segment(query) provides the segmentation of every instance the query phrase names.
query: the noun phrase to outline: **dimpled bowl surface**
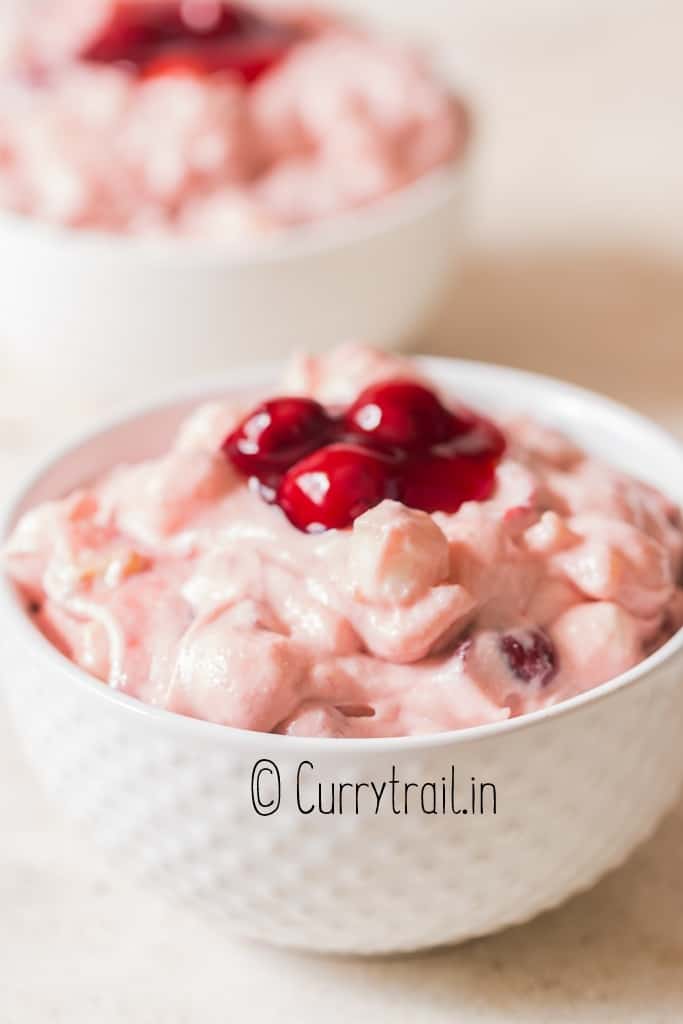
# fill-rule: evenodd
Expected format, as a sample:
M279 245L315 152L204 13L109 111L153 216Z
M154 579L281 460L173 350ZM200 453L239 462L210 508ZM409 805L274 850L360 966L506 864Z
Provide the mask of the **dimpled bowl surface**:
M679 790L683 768L680 740L683 712L681 633L636 670L564 704L514 721L437 736L382 740L309 740L242 732L152 710L93 681L55 652L26 618L9 586L3 582L0 603L4 645L3 674L13 718L34 769L57 804L86 827L110 853L113 869L138 875L143 884L161 886L215 922L255 938L313 950L364 953L404 951L467 939L526 919L598 880L650 833ZM683 460L678 445L646 420L606 400L560 383L502 368L440 360L423 361L435 378L471 401L492 409L524 408L566 429L580 442L658 484L680 499ZM369 803L340 815L303 814L296 806L295 775L302 761L305 780L380 783L395 769L401 780L419 783L449 777L452 764L459 787L458 806L469 805L469 779L496 784L497 813L427 816L412 804L408 814L394 814L386 802L377 816ZM10 511L5 528L33 501L57 495L115 461L160 451L174 423L194 400L185 399L125 420L83 440L40 468ZM252 767L262 758L277 764L281 782L280 809L268 816L257 815L251 803ZM232 374L231 389L263 378L262 374ZM272 775L264 774L264 801L274 797ZM305 810L315 799L314 789L306 784L301 795Z

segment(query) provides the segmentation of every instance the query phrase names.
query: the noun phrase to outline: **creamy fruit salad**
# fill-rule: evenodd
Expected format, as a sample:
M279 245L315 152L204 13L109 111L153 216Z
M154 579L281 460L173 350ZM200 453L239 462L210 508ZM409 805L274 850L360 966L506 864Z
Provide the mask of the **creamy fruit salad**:
M683 538L679 509L661 493L588 455L559 433L526 417L497 425L422 378L412 362L357 346L294 361L280 387L267 396L230 398L201 405L182 426L167 453L153 460L109 469L74 493L31 509L20 520L4 549L4 562L37 625L59 650L103 683L161 708L243 729L304 736L375 737L437 732L504 720L563 700L630 669L673 634L683 622L680 580Z
M415 54L371 37L351 25L322 15L278 12L256 4L205 0L47 0L19 7L29 13L16 17L0 78L0 206L64 226L138 234L163 233L237 240L317 221L382 199L462 156L469 136L464 107Z

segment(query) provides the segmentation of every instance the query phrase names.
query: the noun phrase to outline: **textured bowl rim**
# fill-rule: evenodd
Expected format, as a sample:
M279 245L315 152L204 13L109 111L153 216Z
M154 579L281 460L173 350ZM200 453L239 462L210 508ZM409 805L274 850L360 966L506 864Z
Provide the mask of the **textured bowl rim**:
M135 260L156 265L196 264L234 268L285 263L295 259L341 249L392 233L407 223L414 223L447 206L464 192L473 145L470 139L465 150L458 158L428 172L415 181L371 203L316 223L274 233L268 237L238 241L234 246L218 239L171 238L167 235L145 237L120 234L93 229L76 229L53 224L8 210L0 210L0 242L26 241L44 245L59 246L85 258L104 256L108 259Z
M400 737L348 738L298 737L240 729L185 716L146 704L136 698L112 689L87 673L59 652L44 636L28 617L8 576L0 571L0 621L17 633L33 649L48 671L61 674L64 678L102 700L115 703L123 710L149 719L166 728L186 730L250 748L257 752L271 742L285 752L345 752L368 755L405 752L467 743L538 726L545 722L574 713L587 706L605 700L628 686L647 680L663 665L683 653L683 628L652 654L628 671L578 695L542 709L511 719L449 731ZM92 428L84 428L37 463L4 504L0 516L0 544L6 539L24 498L54 466L84 444L103 436L132 419L187 401L209 399L221 393L261 386L282 367L277 362L235 369L223 380L199 380L164 394L155 400L139 402ZM443 357L420 356L415 360L436 382L440 371L447 367L452 371L460 366L485 376L498 374L562 394L583 403L589 402L643 430L680 455L683 466L683 444L651 420L626 406L597 392L548 376L501 365Z

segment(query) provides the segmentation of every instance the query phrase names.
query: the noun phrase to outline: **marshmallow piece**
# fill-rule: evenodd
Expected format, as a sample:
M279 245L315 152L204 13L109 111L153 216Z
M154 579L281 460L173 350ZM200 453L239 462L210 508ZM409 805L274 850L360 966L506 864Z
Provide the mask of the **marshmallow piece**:
M547 511L541 516L540 520L526 530L524 534L524 540L527 549L535 554L544 555L552 554L571 547L580 541L580 537L569 528L565 519L553 511Z
M175 450L182 452L208 451L213 452L218 450L228 435L238 424L241 415L234 404L229 402L214 401L201 404L182 423L177 433L174 445Z
M300 688L307 660L295 644L283 635L261 626L255 620L250 607L243 611L237 606L225 611L209 622L199 622L190 628L181 642L166 703L170 710L209 721L238 728L269 732L288 716L301 699Z
M263 598L262 574L263 570L262 561L256 552L249 550L236 551L231 548L212 549L198 559L191 574L183 584L181 589L183 597L197 614L207 616L219 609L236 603L249 597L259 600Z
M35 619L43 633L58 650L101 681L108 682L110 670L110 639L108 630L101 620L77 618L55 601L46 599Z
M364 606L357 604L349 611L349 618L357 633L362 639L367 650L379 658L398 664L406 664L417 661L443 648L463 631L469 623L476 608L475 602L466 589L456 584L431 588L425 595L408 606Z
M564 690L563 680L568 679L564 696L570 696L613 678L628 670L640 661L643 655L642 631L644 626L617 603L606 602L585 602L571 608L558 618L550 631L556 650L561 676L558 680L558 690Z
M320 356L295 354L290 361L282 381L282 392L286 394L302 394L315 398L323 404L332 405L347 405L354 401L361 391L372 384L395 378L410 380L421 380L421 376L411 360L358 343L348 343Z
M470 593L478 605L478 627L483 628L496 628L525 617L530 597L536 590L543 576L543 564L541 560L527 552L518 541L517 530L511 530L509 522L492 517L487 503L465 503L455 516L438 518L449 540L451 567L451 577Z
M118 526L123 532L152 546L160 540L182 529L193 516L228 492L237 481L236 474L221 453L194 451L176 451L160 459L147 461L114 473L101 492L102 504L112 510Z
M394 605L409 605L433 588L447 581L449 574L449 548L446 536L427 513L407 508L398 502L386 500L362 515L354 523L350 541L349 564L349 578L354 598L373 604Z
M569 528L581 538L581 542L553 557L553 563L586 597L618 603L634 615L649 619L659 614L672 596L674 588L670 562L665 548L640 530L626 523L596 516L582 516L569 520Z
M77 584L81 576L81 553L102 543L107 531L98 528L93 521L97 511L97 501L90 491L77 491L68 498L47 502L25 512L0 552L14 580L22 589L29 600L41 600L46 576L52 574L65 575Z
M314 654L325 657L331 655L344 656L358 651L361 646L360 640L344 612L315 598L309 582L304 584L291 573L273 564L264 564L262 572L262 580L267 602L291 637L303 645Z
M537 475L521 462L507 457L497 468L496 487L493 497L489 499L491 508L506 514L520 509L535 510L545 503L547 497Z

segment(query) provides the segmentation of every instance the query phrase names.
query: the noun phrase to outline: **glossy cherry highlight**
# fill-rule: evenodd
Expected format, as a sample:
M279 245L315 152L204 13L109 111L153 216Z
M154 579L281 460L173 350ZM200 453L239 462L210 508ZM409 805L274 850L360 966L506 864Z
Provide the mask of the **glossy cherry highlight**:
M387 498L396 497L397 489L395 475L396 463L380 454L358 445L339 443L323 448L294 465L285 476L278 492L277 501L293 525L305 532L321 532L325 530L345 528L360 515Z
M435 393L421 384L407 380L389 380L371 386L365 389L349 409L345 417L345 426L350 433L359 435L364 441L383 446L409 450L424 448L448 440L458 432L461 424L443 405Z
M264 402L251 412L228 437L223 444L223 450L237 468L247 475L255 477L263 482L272 482L272 477L281 475L292 465L306 455L325 444L330 439L333 423L323 406L311 399L300 397L283 397Z

